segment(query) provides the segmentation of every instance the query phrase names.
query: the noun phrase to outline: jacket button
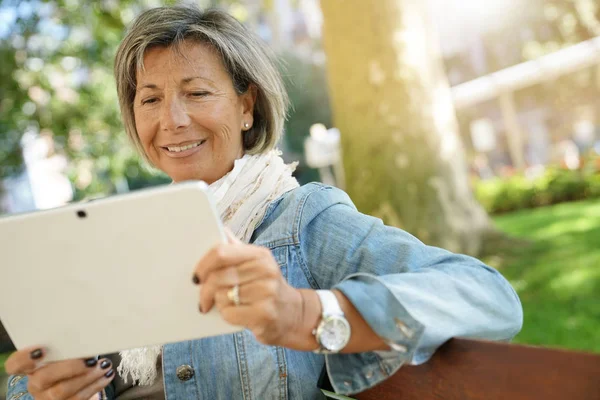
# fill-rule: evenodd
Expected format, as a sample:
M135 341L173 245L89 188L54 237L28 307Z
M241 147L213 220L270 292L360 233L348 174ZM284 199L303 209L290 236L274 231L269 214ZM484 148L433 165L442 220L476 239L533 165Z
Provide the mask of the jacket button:
M176 370L176 374L179 380L182 381L187 381L191 379L194 375L194 370L191 366L187 365L180 365Z

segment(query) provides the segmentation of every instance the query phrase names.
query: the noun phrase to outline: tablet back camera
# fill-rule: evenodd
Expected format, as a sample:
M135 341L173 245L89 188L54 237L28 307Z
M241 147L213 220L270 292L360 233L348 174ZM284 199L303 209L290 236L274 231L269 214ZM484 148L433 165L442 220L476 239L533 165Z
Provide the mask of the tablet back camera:
M78 210L80 211L77 211L77 216L81 219L83 219L87 217L87 215L86 211L82 210Z

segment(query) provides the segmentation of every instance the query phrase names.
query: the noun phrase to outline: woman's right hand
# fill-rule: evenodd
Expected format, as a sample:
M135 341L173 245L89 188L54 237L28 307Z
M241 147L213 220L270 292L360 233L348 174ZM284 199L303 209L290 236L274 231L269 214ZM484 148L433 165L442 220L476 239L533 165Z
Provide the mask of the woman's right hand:
M35 400L79 400L98 399L98 395L114 378L115 374L110 359L74 359L43 364L44 350L36 347L31 347L14 352L5 362L5 371L11 375L28 375L28 390Z

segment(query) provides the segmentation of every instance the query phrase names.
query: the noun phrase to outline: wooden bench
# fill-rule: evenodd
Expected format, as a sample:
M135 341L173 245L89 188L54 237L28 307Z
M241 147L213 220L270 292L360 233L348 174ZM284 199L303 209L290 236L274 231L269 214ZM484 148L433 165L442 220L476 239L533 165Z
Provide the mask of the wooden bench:
M551 400L600 400L600 354L593 354L510 344L459 339L452 339L443 345L427 363L419 366L404 366L394 375L381 384L352 398L360 400L524 400L536 399ZM12 343L4 342L5 349L12 349Z
M381 384L352 398L360 400L500 400L600 400L600 354L592 354L518 345L460 339L453 339L443 345L427 363L419 366L404 366L393 376Z

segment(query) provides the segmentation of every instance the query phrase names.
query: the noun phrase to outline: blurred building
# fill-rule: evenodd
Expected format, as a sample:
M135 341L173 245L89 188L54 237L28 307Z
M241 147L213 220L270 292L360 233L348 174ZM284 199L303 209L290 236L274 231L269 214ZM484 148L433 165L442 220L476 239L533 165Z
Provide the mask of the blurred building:
M493 176L517 169L541 166L557 162L565 141L573 141L581 152L591 148L598 139L596 117L600 104L593 96L581 94L578 98L560 102L554 101L565 97L566 93L559 93L561 85L556 76L542 78L529 86L463 107L456 105L462 134L471 160L479 165L486 159L488 171L492 171ZM523 0L458 1L454 0L428 0L428 7L439 33L441 50L445 61L449 83L454 87L512 68L510 74L521 74L514 66L529 68L523 61L525 45L539 37L550 37L551 24L540 17L540 6ZM245 0L248 8L248 23L277 51L290 51L308 58L325 58L316 43L320 40L322 19L318 0L273 0L270 10L262 9L260 0ZM487 135L494 135L493 146L485 150L479 149L477 145L479 131L472 130L478 121L488 121ZM573 70L561 73L569 77L585 66L585 62Z
M535 169L551 164L575 166L573 148L580 154L590 151L599 139L597 114L600 110L600 82L596 75L600 73L600 41L579 32L579 43L564 38L562 45L556 39L560 15L555 5L517 0L463 1L459 8L454 0L430 0L430 11L437 24L449 81L453 89L462 134L475 170L485 159L488 164L485 168L498 176L519 169ZM490 139L478 135L494 135L493 147L482 149L479 142L489 143ZM545 41L556 46L549 52L542 47ZM484 120L489 129L478 129Z

